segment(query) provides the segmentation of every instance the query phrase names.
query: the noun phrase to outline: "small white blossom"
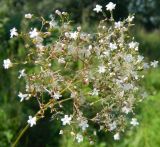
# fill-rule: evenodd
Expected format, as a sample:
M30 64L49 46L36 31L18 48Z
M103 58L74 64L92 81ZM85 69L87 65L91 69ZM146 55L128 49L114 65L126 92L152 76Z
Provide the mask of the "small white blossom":
M141 94L142 98L146 98L148 96L147 92L145 92Z
M151 68L150 67L148 63L144 63L143 66L144 70L145 69Z
M102 65L98 67L98 72L101 73L105 73L106 69L107 68L103 65Z
M93 46L91 45L89 45L88 49L89 47L89 50L92 50Z
M60 16L62 13L58 10L56 10L55 13Z
M3 62L3 67L6 69L10 68L11 66L12 68L12 61L11 63L10 59L5 59Z
M139 43L137 42L132 42L134 41L131 42L128 44L130 49L136 49L134 50L138 51Z
M18 78L20 79L21 77L25 77L26 76L25 71L25 69L23 69L19 71L20 74Z
M13 38L14 36L18 36L17 29L15 27L11 29L10 32L10 38Z
M67 12L62 12L62 15L67 15Z
M133 56L130 54L129 54L125 56L124 59L127 63L129 63L133 61Z
M62 135L63 134L63 130L60 130L59 134Z
M125 106L123 107L122 108L122 112L126 114L129 114L127 113L131 112L132 109L126 106Z
M70 34L70 38L76 40L78 37L78 32L71 32Z
M129 83L126 83L125 85L124 83L122 87L124 91L128 91L132 89L133 89L133 85Z
M113 11L111 10L115 9L116 4L115 4L111 2L110 2L106 5L106 9L110 11Z
M64 118L61 119L61 120L63 124L64 125L69 124L70 125L72 117L71 119L71 115L70 117L67 115L65 115Z
M83 141L83 136L81 134L77 134L76 137L77 142L79 143Z
M89 127L88 122L89 121L85 120L82 119L79 124L79 125L82 129L83 131L87 130L85 129Z
M117 125L115 121L114 122L109 124L109 130L111 131L117 128Z
M106 50L106 51L103 52L103 53L105 57L109 57L110 56L110 52Z
M155 68L158 66L158 61L153 60L155 61L151 62L151 66Z
M95 131L93 131L93 135L96 136L97 134L97 132Z
M27 121L31 128L33 125L36 125L36 117L29 116L29 117L28 121Z
M117 49L117 45L114 43L110 43L109 46L110 49L113 50Z
M38 37L39 33L35 27L33 30L29 32L30 38L34 38Z
M92 96L98 96L99 92L99 89L98 91L95 87L91 93Z
M63 57L58 59L58 63L63 64L65 63L65 59Z
M40 43L35 45L37 46L36 47L40 49L41 50L45 49L44 48L44 45ZM37 40L39 37L36 38L36 39Z
M134 18L134 16L128 16L128 19L127 17L128 22L132 22Z
M62 96L59 92L55 92L53 96L57 101L61 96L62 98Z
M31 19L33 15L29 13L27 14L25 14L25 18L30 19Z
M92 10L98 12L96 13L102 12L102 6L97 4L95 8Z
M138 56L138 60L136 61L141 62L142 62L144 58L143 56L139 55Z
M65 32L64 36L65 35L68 39L70 37L70 33L69 32Z
M120 134L118 133L117 132L114 136L114 140L120 140Z
M94 145L94 141L90 141L90 143L89 141L90 145Z
M53 19L54 20L49 21L49 24L50 28L55 28L57 26L57 22Z
M20 102L21 102L28 97L28 94L24 94L20 92L19 91L18 97L20 98Z
M122 22L120 21L116 22L115 23L115 27L116 29L120 29L122 26Z
M134 126L140 125L139 124L139 123L136 118L132 118L131 122L129 123Z

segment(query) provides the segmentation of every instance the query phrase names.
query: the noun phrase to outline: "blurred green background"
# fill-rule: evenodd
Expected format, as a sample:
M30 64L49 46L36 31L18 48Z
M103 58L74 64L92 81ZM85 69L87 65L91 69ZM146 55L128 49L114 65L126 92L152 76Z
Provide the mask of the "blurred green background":
M104 6L110 1L106 0L0 0L0 74L0 147L9 147L18 133L25 125L29 114L34 114L38 109L36 104L31 104L27 102L21 104L17 96L19 90L22 89L23 85L17 78L17 71L10 69L7 71L2 68L3 60L9 57L13 58L15 56L20 59L23 59L23 41L15 39L10 40L9 31L12 27L16 27L19 31L24 29L24 14L31 13L44 16L44 17L48 18L50 14L53 14L56 9L69 12L74 23L82 25L82 28L87 31L93 31L96 23L100 20L102 16L93 12L92 10L97 3ZM119 142L115 142L110 134L97 133L96 137L97 141L94 146L99 147L160 147L160 73L160 68L145 73L146 77L143 83L146 88L151 95L142 103L137 108L138 119L140 120L140 125L136 128L128 128ZM130 13L135 13L136 17L135 22L135 26L132 31L132 33L135 38L140 44L140 53L145 56L149 61L154 59L159 60L160 56L160 10L159 12L160 4L160 0L110 0L117 4L114 14L116 20L121 20L126 17ZM86 147L90 146L87 141L80 144L75 144L70 135L60 136L59 133L59 123L50 120L48 115L44 120L42 120L34 127L29 129L19 142L19 147Z

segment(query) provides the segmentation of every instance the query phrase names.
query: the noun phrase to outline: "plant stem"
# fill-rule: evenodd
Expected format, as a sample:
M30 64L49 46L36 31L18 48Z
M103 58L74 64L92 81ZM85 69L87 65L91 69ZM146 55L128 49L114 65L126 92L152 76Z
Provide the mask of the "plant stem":
M27 124L22 130L22 132L21 130L18 136L14 142L11 147L16 147L17 144L21 138L27 130L29 128L29 124ZM66 98L66 99L59 101L58 101L53 105L59 104L57 103L62 103L72 99L74 98ZM50 103L49 101L46 105L45 103L45 111L47 109L50 104ZM34 115L36 116L37 115L39 111ZM37 120L35 121L37 121L41 118L37 118Z
M12 147L15 147L19 141L20 139L29 127L29 124L27 124L20 133L13 144L12 143Z

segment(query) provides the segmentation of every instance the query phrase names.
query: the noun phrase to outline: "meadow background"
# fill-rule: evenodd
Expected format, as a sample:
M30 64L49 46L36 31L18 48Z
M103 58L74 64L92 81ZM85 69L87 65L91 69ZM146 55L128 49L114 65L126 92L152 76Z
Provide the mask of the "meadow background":
M24 15L27 13L31 13L46 17L44 18L49 18L49 14L54 14L54 11L57 9L71 13L71 18L76 26L81 25L84 30L89 32L95 29L95 26L102 17L103 16L92 11L96 3L104 6L110 1L106 0L0 0L0 147L9 147L18 133L25 125L29 114L35 114L38 108L36 104L26 103L20 103L17 96L19 89L24 85L17 78L17 71L11 70L7 71L3 69L2 65L4 59L15 56L20 59L22 59L24 55L23 41L15 39L10 40L9 30L15 26L18 30L24 30L27 24L25 24ZM142 83L146 88L149 94L145 101L138 106L137 113L140 124L137 128L128 128L120 141L114 142L110 134L97 133L96 137L97 141L94 146L99 147L160 147L160 68L153 70L145 73L146 77ZM136 41L140 42L140 53L145 56L149 60L160 60L160 1L158 0L110 0L117 4L114 14L116 20L121 20L129 15L129 13L135 13L135 26L131 32L135 38ZM49 115L46 114L47 117L39 122L35 127L29 129L20 141L19 146L20 147L86 147L91 146L86 142L79 144L75 144L69 135L61 136L59 135L59 125L57 122L51 121Z

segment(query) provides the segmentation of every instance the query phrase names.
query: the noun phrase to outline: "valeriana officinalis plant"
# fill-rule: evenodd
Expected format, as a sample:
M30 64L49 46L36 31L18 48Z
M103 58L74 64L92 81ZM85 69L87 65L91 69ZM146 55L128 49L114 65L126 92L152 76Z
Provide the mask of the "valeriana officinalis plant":
M26 14L24 18L27 21L33 21L38 19L42 23L42 27L34 27L25 32L20 32L14 27L10 31L10 38L16 37L24 39L26 57L20 62L14 58L14 62L9 59L5 59L3 65L5 69L12 68L16 66L24 68L19 68L19 74L18 79L25 79L25 88L18 92L18 95L20 102L31 101L36 98L40 110L33 116L30 115L27 122L28 124L20 134L12 146L15 146L22 135L26 131L28 127L33 127L37 124L39 119L45 117L45 111L49 109L53 120L58 119L61 124L59 135L65 134L68 130L72 137L79 143L83 141L85 136L92 145L94 142L94 138L91 134L93 127L89 127L94 124L98 125L101 131L112 132L114 140L119 140L127 125L135 126L140 125L136 117L135 119L135 105L142 101L146 95L144 89L140 83L144 76L142 71L151 67L155 68L158 64L158 61L154 61L150 63L145 62L144 57L138 53L139 43L128 33L133 24L134 16L130 16L122 21L116 22L113 17L112 12L117 6L111 2L104 8L111 13L111 17L101 20L95 32L89 34L89 33L83 31L80 26L76 28L71 24L68 13L57 10L55 12L55 16L60 18L57 22L54 16L50 16L50 20L47 20L42 17L38 18L33 14ZM93 10L96 13L106 13L102 10L102 6L97 4ZM53 34L57 33L57 38L53 40ZM47 95L49 98L45 99L43 95ZM63 106L67 104L69 108ZM67 129L64 128L68 125Z

